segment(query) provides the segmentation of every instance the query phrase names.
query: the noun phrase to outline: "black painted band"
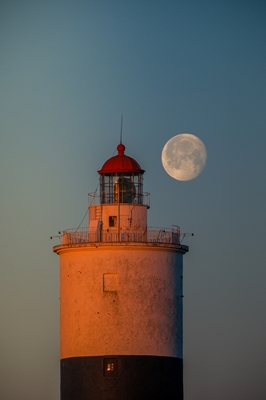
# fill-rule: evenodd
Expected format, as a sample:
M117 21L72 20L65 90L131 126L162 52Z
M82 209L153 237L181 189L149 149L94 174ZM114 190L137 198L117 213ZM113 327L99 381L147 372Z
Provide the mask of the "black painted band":
M80 357L67 358L61 360L61 400L165 400L183 400L183 360L171 357L147 356L114 356Z

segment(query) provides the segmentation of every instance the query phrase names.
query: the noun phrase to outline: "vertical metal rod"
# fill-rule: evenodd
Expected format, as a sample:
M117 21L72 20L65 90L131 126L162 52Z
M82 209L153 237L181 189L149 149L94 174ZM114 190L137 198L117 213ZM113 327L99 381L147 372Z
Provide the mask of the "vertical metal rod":
M121 114L121 121L120 136L120 145L122 142L122 136L123 122L123 114Z

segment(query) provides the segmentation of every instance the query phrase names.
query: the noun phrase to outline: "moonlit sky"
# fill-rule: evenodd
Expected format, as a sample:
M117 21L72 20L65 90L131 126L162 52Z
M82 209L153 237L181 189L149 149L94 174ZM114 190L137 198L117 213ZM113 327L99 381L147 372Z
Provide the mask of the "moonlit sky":
M59 257L52 252L52 246L60 243L57 238L49 239L60 230L77 227L84 217L87 207L87 193L95 190L98 183L97 171L114 152L119 141L121 113L124 115L123 138L127 154L136 159L145 171L144 190L151 193L151 207L149 211L149 227L169 227L173 224L181 225L181 232L194 232L194 237L186 237L183 242L191 248L184 258L184 376L185 400L266 400L266 290L265 219L266 123L266 2L239 0L136 1L2 0L0 4L0 85L1 240L0 265L0 400L59 400ZM178 182L166 174L161 163L161 152L164 145L171 137L183 132L195 134L204 142L208 153L207 166L199 177L187 182Z

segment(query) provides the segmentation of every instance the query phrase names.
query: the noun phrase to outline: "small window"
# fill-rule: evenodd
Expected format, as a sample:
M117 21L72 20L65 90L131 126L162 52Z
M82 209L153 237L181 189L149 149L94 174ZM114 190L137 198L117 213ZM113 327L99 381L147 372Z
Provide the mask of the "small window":
M106 365L106 371L109 372L113 372L115 369L114 363L112 362L108 363Z
M114 292L118 291L118 275L115 273L106 273L108 274L103 274L103 291L106 292L110 292L110 291Z
M117 216L109 216L109 227L116 227L117 225Z
M103 375L107 377L113 377L118 376L118 359L116 358L104 358L103 361Z

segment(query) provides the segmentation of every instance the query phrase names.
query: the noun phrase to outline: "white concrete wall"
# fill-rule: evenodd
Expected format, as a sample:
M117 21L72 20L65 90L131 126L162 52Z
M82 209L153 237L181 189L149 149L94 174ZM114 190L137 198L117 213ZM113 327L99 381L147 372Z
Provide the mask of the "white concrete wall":
M61 315L60 319L61 329L61 358L78 356L119 355L149 355L182 357L182 254L172 249L166 248L146 246L117 246L81 247L69 247L59 246L56 251L60 256L60 287Z
M120 230L134 230L132 231L140 230L146 230L147 226L147 206L130 204L112 204L108 205L104 204L105 205L94 205L89 207L89 227L93 225L91 221L98 220L102 220L102 230L118 230L118 227L109 227L109 216L117 216L117 223L119 220L118 214L120 209Z

